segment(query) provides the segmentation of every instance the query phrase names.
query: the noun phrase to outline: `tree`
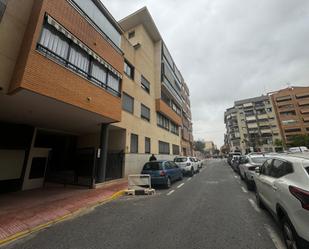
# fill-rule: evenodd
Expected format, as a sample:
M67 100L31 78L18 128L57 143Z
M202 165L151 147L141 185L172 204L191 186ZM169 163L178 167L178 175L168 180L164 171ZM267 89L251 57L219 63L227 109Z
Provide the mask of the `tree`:
M197 140L199 141L194 141L194 149L197 151L204 152L205 144L205 142L201 140Z
M291 146L294 147L303 146L307 146L308 148L309 144L309 135L296 135L291 138Z
M278 147L282 147L283 145L283 144L282 140L279 139L275 139L274 144L274 145Z

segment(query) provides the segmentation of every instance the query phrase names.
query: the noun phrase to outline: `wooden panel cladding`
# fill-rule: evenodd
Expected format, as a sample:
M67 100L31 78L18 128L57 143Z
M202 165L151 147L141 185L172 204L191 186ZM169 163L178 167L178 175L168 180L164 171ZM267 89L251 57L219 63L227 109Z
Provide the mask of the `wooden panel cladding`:
M162 113L164 115L176 124L180 126L182 125L182 121L181 116L180 116L175 112L174 112L170 106L169 106L164 102L160 99L156 99L156 111Z

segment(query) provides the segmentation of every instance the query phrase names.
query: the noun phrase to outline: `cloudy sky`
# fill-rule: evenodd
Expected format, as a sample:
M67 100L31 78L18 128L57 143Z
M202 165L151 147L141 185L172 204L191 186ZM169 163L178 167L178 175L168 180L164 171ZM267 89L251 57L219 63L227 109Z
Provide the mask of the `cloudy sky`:
M289 84L302 86L309 85L309 0L197 0L193 1L183 0L101 0L117 20L126 16L142 7L147 6L178 67L181 71L191 91L194 137L198 139L212 140L220 147L223 143L223 137L225 129L223 118L225 109L232 106L235 100L256 96L285 87Z

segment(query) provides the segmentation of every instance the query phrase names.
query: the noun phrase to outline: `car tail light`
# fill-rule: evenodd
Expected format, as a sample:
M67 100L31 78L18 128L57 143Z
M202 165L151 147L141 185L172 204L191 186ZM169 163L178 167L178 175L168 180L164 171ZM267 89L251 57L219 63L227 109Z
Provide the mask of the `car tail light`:
M190 166L192 164L188 162L187 164L186 162L186 166Z
M298 188L294 186L289 186L289 190L291 194L297 198L301 203L303 208L307 210L309 210L309 192L305 190Z
M165 176L167 174L163 171L160 171L160 176Z

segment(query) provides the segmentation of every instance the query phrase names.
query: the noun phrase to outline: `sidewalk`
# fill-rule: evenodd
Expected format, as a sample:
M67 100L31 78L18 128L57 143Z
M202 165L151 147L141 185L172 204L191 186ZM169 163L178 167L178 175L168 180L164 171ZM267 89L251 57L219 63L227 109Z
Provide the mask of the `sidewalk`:
M39 189L6 194L4 195L0 195L0 245L33 232L70 217L86 209L97 205L103 202L114 199L123 194L123 190L127 188L127 181L122 179L110 182L108 182L95 189L87 189L78 187L50 184L43 189Z

